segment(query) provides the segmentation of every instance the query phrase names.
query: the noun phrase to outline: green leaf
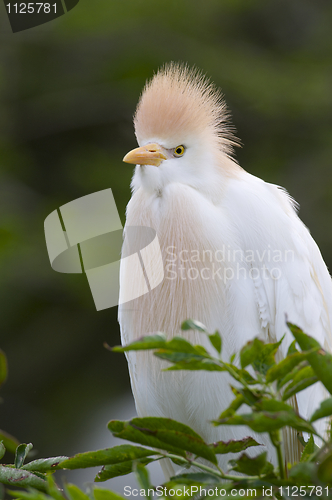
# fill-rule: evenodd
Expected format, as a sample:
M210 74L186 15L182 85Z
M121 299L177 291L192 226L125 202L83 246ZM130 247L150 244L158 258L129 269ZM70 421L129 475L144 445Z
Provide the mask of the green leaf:
M315 372L314 371L310 365L306 365L301 368L297 371L296 371L294 375L291 384L287 385L287 389L291 386L293 386L307 378L311 378L315 376Z
M242 454L239 459L228 461L234 471L253 476L265 474L272 472L274 468L272 464L266 460L267 452L264 452L259 455L255 457L250 457L245 453Z
M330 486L332 485L332 452L331 450L326 454L324 455L322 460L318 467L317 474L320 481Z
M181 329L184 330L194 330L206 333L207 331L205 325L198 321L189 319L189 320L184 321L181 326Z
M5 355L3 351L0 348L0 386L6 381L8 372L7 360Z
M241 367L244 368L247 366L252 364L259 355L264 345L262 341L257 338L256 338L252 341L250 341L241 349L240 354L240 359Z
M262 398L256 403L255 407L262 411L274 412L279 411L288 411L294 414L294 410L291 406L284 402L278 400L272 399Z
M65 484L64 487L67 496L69 500L91 500L89 496L86 494L75 485L73 484Z
M5 454L6 450L6 449L2 441L0 441L0 460L2 459Z
M302 351L306 351L318 348L319 350L310 354L307 358L315 373L319 379L324 385L328 391L332 394L332 355L321 348L320 344L313 338L306 334L299 328L291 323L287 323L287 324L300 347L301 347Z
M162 349L155 352L155 356L168 361L172 363L180 363L185 362L183 363L197 362L204 361L206 360L210 362L213 361L203 356L191 353L183 352L176 352Z
M168 342L164 334L155 334L157 335L146 336L126 346L116 346L111 350L118 352L124 352L134 350L140 350L159 349L158 353L186 353L200 356L208 358L211 358L205 348L199 345L193 345L184 338L177 336L174 337Z
M36 489L29 488L29 490L27 491L15 490L7 490L7 493L12 496L20 500L50 500L50 497L44 493L41 492ZM64 497L62 497L62 500L64 500Z
M62 494L60 490L55 482L54 477L53 479L52 475L47 475L46 479L48 484L47 491L50 496L55 500L64 500L65 498Z
M155 451L140 447L125 444L111 448L102 449L102 450L80 453L68 459L61 462L58 467L62 469L74 469L83 468L113 464L117 464L129 461L158 454Z
M134 461L130 460L128 461L119 463L112 465L105 465L99 473L95 476L95 482L102 482L112 478L120 476L129 474L129 473L133 472L133 467ZM155 460L154 459L144 458L138 461L144 465L147 465Z
M217 425L247 425L253 430L260 433L263 432L269 432L277 430L285 426L291 427L299 431L311 433L316 435L317 433L313 426L308 422L300 417L295 412L285 411L272 412L262 411L262 412L240 415L234 415L230 417L219 420L214 423Z
M147 498L151 498L149 494L149 489L153 487L152 486L149 479L149 474L146 468L141 463L137 462L134 463L134 468L138 482L144 490L145 491L145 495Z
M304 448L306 446L306 442L301 434L298 433L297 436L298 441L299 441Z
M277 380L277 389L280 390L284 385L293 380L296 375L304 368L308 366L310 366L307 360L305 360L301 362L296 366L287 374L281 379Z
M252 365L255 371L260 373L266 375L267 371L275 364L275 359L274 357L283 339L276 343L266 344L265 345L257 359L252 363Z
M252 385L254 385L258 383L256 379L252 377L248 371L244 369L240 369L234 365L229 364L227 363L223 363L223 365L232 376L234 378L237 380L241 383L245 382L245 384Z
M297 372L292 381L287 387L282 397L283 400L286 400L295 394L299 392L312 385L318 381L318 379L314 371L311 366L306 366Z
M109 422L108 427L114 436L155 448L159 448L170 451L185 457L184 450L206 459L216 464L217 460L213 452L200 436L189 427L181 423L171 419L155 417L147 417L145 418L135 418L127 422L115 421Z
M96 500L123 500L123 497L114 492L104 489L94 488L93 492L95 499Z
M296 347L296 340L294 340L290 345L287 352L287 356L291 355L295 353L299 352Z
M287 389L283 395L283 400L287 400L295 394L299 392L316 383L317 383L318 379L315 375L313 377L305 379L295 385L290 389L287 388Z
M268 371L266 375L266 381L270 383L277 379L282 379L293 370L293 368L297 366L302 361L307 359L308 353L306 352L296 352L289 355L281 361L276 365L272 366ZM318 349L314 349L308 352L311 353Z
M187 353L170 352L162 351L158 351L154 353L158 358L166 360L175 364L163 370L165 371L187 370L191 370L220 371L218 372L226 371L226 368L222 367L219 363L205 357L191 354Z
M249 342L241 349L240 356L241 367L244 368L248 365L251 364L256 371L264 375L275 363L274 356L283 339L276 343L265 344L257 338L253 339L255 340Z
M19 444L19 441L14 437L4 431L0 430L0 439L3 443L7 451L8 451L13 454L15 454L16 449Z
M226 442L221 441L211 444L210 446L213 450L215 454L237 453L243 451L248 448L254 446L262 446L258 443L251 437L246 437L240 440L230 440Z
M182 337L175 336L171 340L167 342L164 348L160 348L169 351L181 353L190 353L211 358L211 357L208 353L204 347L197 345L193 345Z
M289 474L290 479L296 480L297 484L304 486L309 486L315 484L316 476L316 464L309 462L303 462L295 465L290 469Z
M45 459L38 459L30 462L22 466L22 469L25 470L41 472L46 472L51 470L55 470L63 461L68 460L68 457L64 456L61 456L57 457L52 457Z
M24 444L21 444L16 448L15 457L14 463L16 468L20 468L22 467L27 456L29 452L33 447L32 443L26 444L22 443Z
M237 391L243 396L245 404L249 406L256 406L256 405L258 401L261 397L261 393L254 391L251 390L247 388L238 388Z
M182 474L178 474L172 478L164 485L169 489L179 484L182 485L196 485L213 484L220 483L220 477L217 476L210 473L204 472L194 472L192 473Z
M221 354L222 348L222 339L218 331L217 331L213 334L209 335L209 338L211 343L218 353Z
M308 461L313 454L318 450L318 448L315 444L314 440L313 435L310 435L309 439L307 442L301 455L300 462L304 462Z
M181 370L194 371L211 371L215 372L216 371L221 372L226 370L219 366L217 364L207 360L203 361L197 361L191 360L193 361L184 361L177 363L170 367L163 370L164 371L177 371Z
M219 417L219 420L230 416L234 414L236 410L240 408L244 403L244 399L243 395L238 393L238 390L235 398L231 403L228 408L221 413ZM234 393L234 388L232 388L232 389Z
M116 437L148 446L152 448L157 448L162 449L167 451L181 456L185 458L185 452L179 447L173 446L158 439L157 435L146 433L137 428L132 426L130 421L125 422L121 421L113 420L108 423L108 428L112 433Z
M28 471L24 471L24 470L0 465L0 482L7 485L16 486L25 488L30 487L35 488L39 490L45 491L47 484L45 480Z
M332 397L327 399L321 403L319 408L314 412L309 422L313 422L319 419L332 415Z
M124 352L134 350L141 350L156 349L165 346L166 342L166 337L162 332L157 334L143 337L133 342L126 346L116 346L112 348L113 351L118 352Z
M181 467L187 468L190 467L188 463L186 463L184 459L180 457L177 457L177 458L173 456L170 460L175 464L180 466Z

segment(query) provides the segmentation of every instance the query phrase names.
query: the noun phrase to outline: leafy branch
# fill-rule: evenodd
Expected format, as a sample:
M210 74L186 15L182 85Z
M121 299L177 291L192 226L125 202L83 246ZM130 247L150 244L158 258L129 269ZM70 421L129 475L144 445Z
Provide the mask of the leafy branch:
M19 486L26 489L19 493L15 490L10 493L26 500L64 500L76 500L78 488L73 485L66 485L64 491L60 490L51 475L59 469L78 469L98 466L102 468L95 477L95 482L102 482L112 478L134 472L141 487L148 497L155 487L151 485L146 467L149 463L166 458L183 467L184 472L173 477L163 485L165 497L171 487L183 491L190 486L195 497L197 487L222 489L226 491L233 489L254 488L262 494L264 488L270 488L275 497L285 496L285 487L315 487L314 491L301 490L304 497L317 498L327 497L332 481L332 441L319 434L313 424L317 420L332 416L332 396L324 401L313 413L309 420L299 415L287 401L295 394L320 381L332 395L332 356L322 348L316 340L307 335L294 325L287 324L295 339L289 348L286 358L277 363L274 357L282 341L266 344L257 338L245 345L239 354L239 367L235 362L235 355L228 361L222 360L222 338L218 332L210 334L200 322L189 320L182 324L182 330L196 330L207 336L216 355L211 355L202 345L195 345L180 336L169 339L162 333L144 337L126 346L113 347L114 352L153 350L155 356L170 363L166 370L184 370L228 372L237 384L231 387L234 397L231 403L211 424L216 426L225 425L242 425L258 433L267 433L275 449L278 468L268 461L266 450L251 458L244 450L262 445L251 437L224 442L206 443L201 436L188 426L171 419L155 417L135 418L128 421L111 420L107 427L114 436L134 443L78 454L70 458L62 456L25 462L32 445L21 444L16 449L14 463L10 465L0 465L0 482L9 486ZM303 449L300 461L293 465L285 464L281 435L286 426L298 432ZM117 494L96 488L89 497L80 491L80 500L111 500L121 498ZM222 470L218 464L218 455L240 453L228 461L228 471ZM3 360L0 355L0 374L5 381L6 375ZM320 449L315 443L314 435L324 442ZM249 408L249 413L238 413L243 406ZM3 440L0 451L3 455L7 443ZM306 443L301 436L303 432L310 436Z

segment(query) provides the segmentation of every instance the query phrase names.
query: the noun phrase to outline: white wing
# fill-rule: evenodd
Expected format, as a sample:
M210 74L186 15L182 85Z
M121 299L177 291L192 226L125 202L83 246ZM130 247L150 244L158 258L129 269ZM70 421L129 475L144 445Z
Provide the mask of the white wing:
M317 245L296 213L293 201L282 188L264 182L244 172L243 180L233 181L228 193L227 206L235 224L239 229L242 249L253 251L254 260L247 264L252 270L252 278L255 288L256 303L261 325L261 332L267 341L278 341L286 332L286 337L280 348L284 356L293 339L285 324L285 315L293 323L301 327L303 331L314 337L326 350L331 351L332 342L331 331L332 305L332 281ZM303 417L308 418L319 405L329 394L321 384L316 384L297 394L293 402ZM326 429L326 421L320 420L316 426L322 434ZM234 280L232 286L238 287L242 284Z

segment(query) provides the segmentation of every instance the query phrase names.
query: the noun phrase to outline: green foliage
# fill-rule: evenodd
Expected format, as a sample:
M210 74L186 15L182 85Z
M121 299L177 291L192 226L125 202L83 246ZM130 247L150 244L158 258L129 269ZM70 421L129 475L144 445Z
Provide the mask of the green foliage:
M267 453L265 451L253 458L250 457L246 454L244 452L238 460L230 460L230 464L233 470L249 475L255 476L256 475L260 476L268 473L273 471L273 465L266 460Z
M155 459L144 458L138 459L138 458L134 461L130 460L112 465L107 465L102 468L100 472L96 475L95 480L97 482L102 482L112 478L120 476L129 474L129 473L133 472L133 468L135 463L140 463L144 465L147 465Z
M58 468L74 469L113 464L111 465L116 465L120 463L131 461L150 456L156 454L148 449L129 445L121 445L113 448L105 449L94 452L81 453L63 461L58 466Z
M16 448L15 455L14 463L15 467L19 469L20 468L22 467L27 456L33 447L32 443L28 443L30 444L21 444Z
M61 462L65 461L69 458L68 457L62 456L58 457L53 457L45 459L41 459L35 460L26 464L21 467L24 470L28 470L42 473L50 471L60 467Z
M300 462L305 462L309 461L309 460L318 448L315 444L313 436L311 435L309 438L308 442L306 443L301 456Z
M37 473L34 473L20 469L8 466L0 466L0 482L6 485L17 486L26 488L29 487L44 491L46 490L46 483L44 478L38 476Z
M146 468L140 463L136 463L134 466L138 481L140 485L143 489L147 498L152 498L149 494L149 490L152 485L151 485L148 472Z
M310 353L307 358L313 371L319 379L325 386L330 393L332 393L332 355L324 350L317 341L303 332L296 326L290 323L287 323L291 331L302 351L308 351L312 349L315 351Z
M135 418L127 422L115 421L111 421L108 425L109 430L117 437L125 439L155 448L160 448L185 457L187 452L192 453L209 461L216 464L217 462L215 455L209 446L203 440L200 436L189 427L181 423L167 418L150 417L146 418Z
M265 344L256 337L254 340L247 343L241 351L240 355L241 367L244 368L248 365L252 365L256 372L260 373L265 375L269 369L275 365L274 356L281 342L281 341L271 344Z
M315 411L310 420L313 422L321 418L326 417L332 415L332 398L327 399L321 403L320 407Z
M254 411L253 413L240 415L236 415L220 420L216 421L216 425L245 425L256 432L271 432L287 426L291 427L301 432L307 432L317 434L314 428L307 422L296 414L294 410L287 411L264 411L266 412Z
M254 446L259 446L260 444L255 441L252 437L246 437L241 440L231 440L227 442L220 441L209 445L212 447L215 454L237 453L243 451L248 448Z
M6 432L2 430L0 430L0 439L8 452L15 454L15 451L19 443L17 439Z
M7 365L7 360L5 355L3 351L0 348L0 386L4 383L7 377L7 370L8 372Z
M268 371L266 378L267 382L274 382L277 378L280 383L295 367L297 367L302 361L306 360L308 354L304 352L305 353L295 352L289 352L287 357L280 362L276 365L272 366Z
M182 324L183 330L195 330L208 337L212 346L209 351L201 346L192 344L181 336L169 340L160 333L140 339L127 346L112 348L117 352L123 352L152 349L157 357L168 361L171 366L167 369L227 371L236 382L236 386L230 386L235 398L211 425L242 425L258 433L268 433L276 453L278 468L268 461L266 452L256 440L249 436L242 439L209 443L188 426L168 418L154 417L134 418L128 421L111 420L107 427L114 436L134 443L78 454L70 458L62 456L25 462L33 445L20 444L16 449L14 465L0 465L0 482L8 486L21 486L22 492L8 491L14 496L27 500L118 500L120 496L112 492L96 488L88 494L71 484L66 484L63 491L59 489L50 474L59 469L78 469L98 466L102 468L95 477L95 482L103 482L111 478L135 472L142 495L152 499L153 487L146 466L152 462L167 458L189 471L173 477L162 486L166 497L169 490L176 489L178 497L189 491L192 499L200 488L228 491L255 488L256 494L264 496L264 487L276 498L289 495L289 488L296 488L302 492L301 496L311 498L327 498L332 482L332 442L319 435L313 424L316 420L332 416L332 397L323 402L319 408L313 410L310 420L303 419L286 400L310 385L320 380L328 390L330 385L327 375L331 376L330 356L317 342L292 324L288 325L295 338L288 351L286 358L276 364L275 355L282 341L266 344L257 338L246 344L240 352L240 367L235 364L233 355L228 363L222 359L222 341L219 333L209 334L201 323L189 320ZM287 426L298 432L303 448L299 462L287 467L283 458L282 431ZM218 467L218 457L230 453L228 472ZM244 451L251 447L256 447L261 452L252 458ZM318 436L323 443L320 449L315 442L314 436ZM244 404L250 410L245 413L238 413ZM300 433L307 433L310 437L305 443ZM0 455L4 453L5 443L0 445Z
M2 459L6 451L6 449L2 441L0 441L0 460Z

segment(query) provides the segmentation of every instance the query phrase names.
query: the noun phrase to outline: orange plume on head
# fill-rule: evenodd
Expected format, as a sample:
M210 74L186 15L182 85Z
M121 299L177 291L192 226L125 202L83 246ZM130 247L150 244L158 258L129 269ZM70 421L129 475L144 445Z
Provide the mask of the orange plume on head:
M175 145L184 138L193 134L210 134L219 148L227 154L232 154L232 146L238 143L232 132L232 128L229 123L229 114L221 91L216 87L197 69L191 69L182 64L170 63L161 68L146 85L139 101L134 119L136 135L139 143L155 137L173 140Z

